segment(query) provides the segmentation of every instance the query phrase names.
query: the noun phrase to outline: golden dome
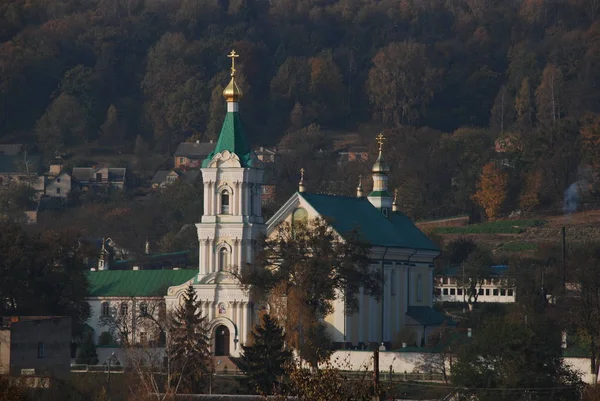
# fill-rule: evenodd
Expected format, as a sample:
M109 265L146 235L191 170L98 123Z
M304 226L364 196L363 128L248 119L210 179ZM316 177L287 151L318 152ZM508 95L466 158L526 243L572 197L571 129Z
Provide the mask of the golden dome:
M372 172L375 173L389 173L390 169L388 164L387 164L383 158L382 154L381 150L375 163L372 168Z
M243 97L243 93L235 81L235 77L234 79L233 75L229 83L223 92L223 96L224 96L227 102L237 102Z

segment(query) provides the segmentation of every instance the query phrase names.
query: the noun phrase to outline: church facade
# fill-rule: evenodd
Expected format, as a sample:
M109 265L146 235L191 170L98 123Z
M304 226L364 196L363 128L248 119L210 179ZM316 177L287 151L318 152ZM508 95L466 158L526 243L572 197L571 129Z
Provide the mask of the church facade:
M240 343L245 343L261 310L270 308L267 303L254 302L246 288L240 285L235 275L242 266L253 263L259 238L272 232L284 221L293 222L320 217L328 220L342 238L352 229L358 228L361 236L371 245L370 259L373 273L381 275L383 286L382 302L364 294L360 294L360 310L353 315L345 316L343 300L337 299L333 313L324 319L329 332L335 342L355 346L377 343L388 347L406 326L414 332L416 345L423 343L429 330L443 323L443 317L433 309L433 264L440 251L399 209L387 186L390 169L383 157L383 135L379 136L379 155L372 169L373 191L366 197L360 182L355 197L326 195L309 193L302 176L298 191L265 223L261 210L261 189L263 174L260 162L252 152L243 130L239 113L239 104L243 95L235 80L235 60L238 55L233 52L228 56L232 59L231 79L224 91L228 109L216 147L202 163L202 173L204 193L204 213L200 223L196 223L199 245L198 271L183 270L163 271L151 291L138 288L138 296L157 301L167 310L175 308L181 301L184 291L192 283L204 314L208 317L214 355L239 356ZM150 275L148 271L115 272L105 270L90 272L92 317L88 323L98 335L105 330L99 323L99 315L108 311L106 303L131 303L134 296L123 280L111 279L110 274L129 275L133 285L142 286L134 275ZM139 334L133 334L133 341L139 341Z

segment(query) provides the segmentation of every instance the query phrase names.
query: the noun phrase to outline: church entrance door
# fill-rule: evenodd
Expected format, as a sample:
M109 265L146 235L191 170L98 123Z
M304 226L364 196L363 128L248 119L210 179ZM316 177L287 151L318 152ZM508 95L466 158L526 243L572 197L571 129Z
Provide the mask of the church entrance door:
M223 325L219 325L215 330L215 356L229 356L230 352L230 332L228 328Z

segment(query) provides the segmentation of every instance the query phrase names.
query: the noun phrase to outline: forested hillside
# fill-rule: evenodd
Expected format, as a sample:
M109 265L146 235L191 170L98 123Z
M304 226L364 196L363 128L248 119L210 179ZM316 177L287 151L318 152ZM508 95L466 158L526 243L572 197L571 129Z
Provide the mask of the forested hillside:
M37 143L46 155L93 146L131 153L137 140L147 142L155 154L170 154L181 140L216 138L226 108L220 91L227 82L229 61L225 56L233 48L240 54L240 82L246 94L241 108L250 138L255 145L275 145L286 135L287 145L310 138L315 144L303 147L279 173L288 177L302 163L313 180L334 180L336 167L309 161L322 146L331 146L333 132L358 132L366 143L382 128L390 140L387 149L392 170L391 185L399 189L403 210L416 217L442 216L472 211L473 201L492 200L500 204L492 214L560 207L564 190L576 181L585 179L585 192L593 202L600 147L600 0L399 0L52 0L3 0L0 5L0 141ZM344 170L338 178L347 181L350 192L357 181ZM478 194L473 197L483 170Z

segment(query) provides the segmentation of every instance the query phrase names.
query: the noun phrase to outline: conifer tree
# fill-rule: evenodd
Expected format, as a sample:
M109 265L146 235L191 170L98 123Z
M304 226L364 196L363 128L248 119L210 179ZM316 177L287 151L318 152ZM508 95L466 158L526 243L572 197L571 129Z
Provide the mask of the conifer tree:
M206 316L201 316L201 310L194 288L190 285L185 292L182 303L174 312L171 322L169 350L172 356L173 362L179 367L175 370L180 372L182 390L193 393L199 393L203 386L203 381L210 373L210 348Z
M96 365L99 361L96 349L91 332L84 334L84 339L78 351L76 359L76 364Z
M292 361L292 354L289 350L285 349L285 337L283 333L283 329L277 325L276 321L267 314L264 313L261 324L255 326L251 334L252 345L242 345L242 357L235 362L238 368L247 376L240 380L249 387L261 394L270 394L277 388L280 383L280 379L285 373L286 365Z

